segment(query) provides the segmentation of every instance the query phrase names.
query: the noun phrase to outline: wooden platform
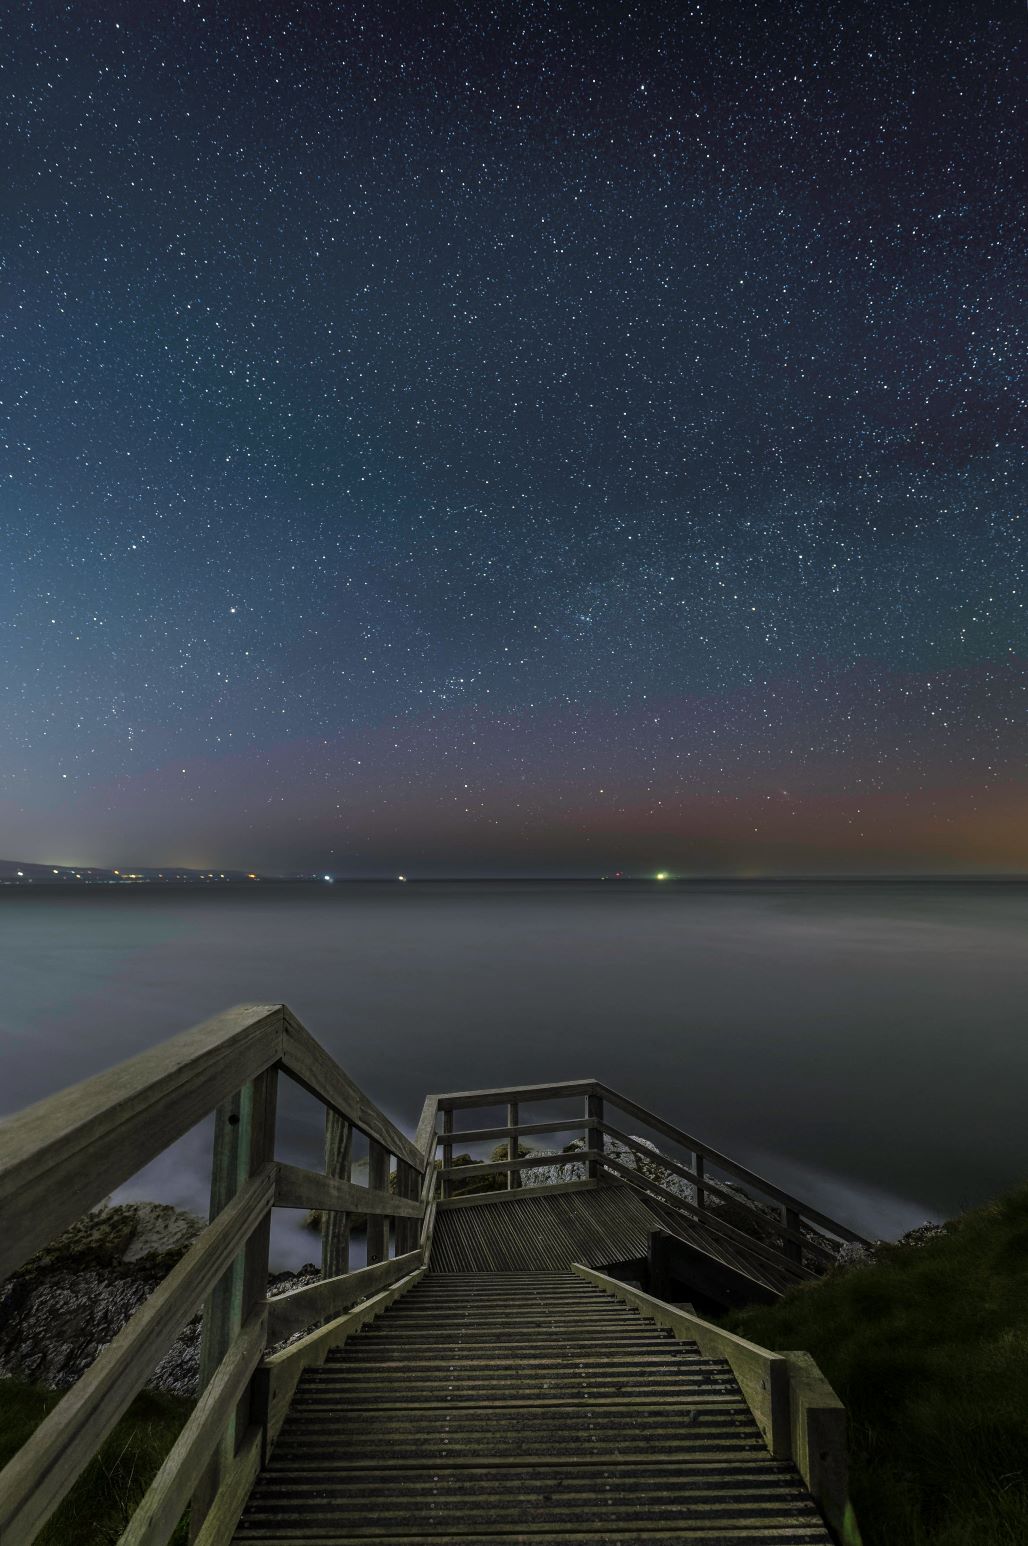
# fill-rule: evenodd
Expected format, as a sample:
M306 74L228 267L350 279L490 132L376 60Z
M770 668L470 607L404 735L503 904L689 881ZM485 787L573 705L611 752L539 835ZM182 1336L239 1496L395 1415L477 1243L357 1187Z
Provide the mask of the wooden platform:
M519 1193L499 1193L496 1201L442 1208L437 1215L432 1256L433 1271L440 1273L511 1273L567 1271L576 1261L599 1267L646 1254L648 1234L661 1226L640 1196L627 1186L600 1185L535 1197L530 1187Z
M535 1194L533 1187L455 1202L437 1212L432 1259L434 1273L520 1273L566 1271L576 1262L602 1267L646 1256L650 1232L665 1230L779 1294L796 1281L781 1264L761 1260L746 1248L724 1240L711 1230L645 1198L629 1185L602 1182Z

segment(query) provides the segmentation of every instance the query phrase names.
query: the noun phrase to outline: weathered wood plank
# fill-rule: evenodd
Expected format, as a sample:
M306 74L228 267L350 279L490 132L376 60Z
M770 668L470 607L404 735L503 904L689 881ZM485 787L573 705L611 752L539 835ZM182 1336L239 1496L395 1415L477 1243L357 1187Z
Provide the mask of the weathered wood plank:
M0 1239L0 1281L226 1099L245 1082L276 1061L282 1048L282 1005L239 1005L101 1074L43 1100L0 1123L0 1215L5 1223Z
M388 1191L389 1171L389 1153L372 1138L369 1142L368 1166L369 1192L388 1198L391 1212L400 1209L401 1200L392 1196ZM367 1263L371 1266L388 1258L389 1237L387 1216L367 1209L368 1213L366 1232ZM405 1207L407 1200L402 1200Z
M264 1448L264 1433L260 1427L254 1426L245 1436L195 1541L195 1546L230 1546L238 1521L261 1467Z
M395 1255L400 1256L414 1249L417 1244L422 1206L418 1200L421 1176L419 1172L402 1160L397 1160L397 1195L413 1205L417 1213L395 1216L394 1230L395 1236Z
M274 1167L270 1166L250 1180L211 1224L78 1381L50 1413L0 1474L0 1538L6 1546L27 1546L73 1484L75 1479L146 1381L153 1368L273 1205Z
M512 1100L528 1102L584 1095L594 1091L600 1092L602 1088L596 1079L587 1078L569 1081L481 1090L444 1093L436 1097L440 1111L453 1110L466 1107L483 1106L502 1106Z
M436 1135L438 1108L438 1097L430 1094L425 1099L414 1139L415 1146L420 1152L422 1156L422 1169L430 1146L434 1146L434 1142Z
M604 1147L603 1120L604 1109L602 1096L591 1092L585 1098L585 1115L589 1125L586 1130L586 1150L597 1153L602 1152ZM587 1167L587 1176L596 1179L600 1173L598 1160L590 1157Z
M860 1540L856 1531L847 1532L848 1516L852 1518L848 1489L847 1422L845 1408L809 1353L785 1352L789 1373L791 1454L800 1474L838 1540L843 1541Z
M267 1313L263 1305L245 1326L211 1378L119 1540L119 1546L164 1546L186 1509L224 1429L229 1425L235 1408L263 1354L266 1343Z
M254 1087L251 1081L218 1107L215 1117L209 1220L213 1222L248 1179ZM202 1394L242 1327L243 1256L241 1252L215 1285L204 1308L198 1388ZM234 1451L235 1419L225 1423L226 1432L212 1449L207 1466L197 1481L190 1511L189 1536L194 1541L219 1486L225 1459Z
M421 1218L422 1209L418 1201L396 1195L389 1191L366 1187L295 1166L279 1164L275 1206L309 1209L333 1209L382 1217ZM379 1153L385 1156L384 1175L388 1180L388 1154L378 1145ZM369 1163L369 1181L372 1175Z
M519 1158L519 1104L515 1100L507 1104L507 1121L509 1132L507 1155L508 1161L513 1162ZM513 1167L508 1174L508 1190L514 1190L521 1187L521 1177L519 1169Z
M284 1032L282 1048L282 1066L285 1072L323 1102L351 1121L357 1129L380 1144L388 1151L420 1169L423 1157L415 1146L378 1108L307 1031L287 1007L283 1006Z
M328 1316L337 1316L360 1301L389 1286L422 1265L422 1251L416 1248L403 1256L378 1263L332 1279L326 1279L268 1299L268 1342L274 1344L307 1328Z
M453 1148L451 1137L453 1126L453 1110L448 1108L442 1110L442 1135L440 1139L441 1152L440 1195L444 1199L450 1195L452 1190L447 1175L452 1166Z
M458 1166L447 1169L445 1165L440 1173L444 1180L462 1179L470 1181L487 1175L508 1173L512 1170L543 1168L551 1166L586 1164L600 1155L598 1150L584 1149L566 1154L546 1154L525 1156L513 1161L500 1161L484 1163L476 1163L472 1166Z
M778 1459L790 1459L792 1454L790 1419L788 1362L785 1357L740 1338L705 1320L587 1266L575 1264L572 1271L621 1301L631 1305L657 1324L672 1331L679 1340L696 1342L705 1357L725 1359L729 1364L772 1456Z
M322 1240L322 1276L325 1280L345 1274L349 1267L350 1217L347 1212L334 1209L324 1209L322 1216L321 1232ZM326 1108L325 1121L325 1173L327 1177L348 1182L350 1178L353 1130L351 1124L331 1108Z

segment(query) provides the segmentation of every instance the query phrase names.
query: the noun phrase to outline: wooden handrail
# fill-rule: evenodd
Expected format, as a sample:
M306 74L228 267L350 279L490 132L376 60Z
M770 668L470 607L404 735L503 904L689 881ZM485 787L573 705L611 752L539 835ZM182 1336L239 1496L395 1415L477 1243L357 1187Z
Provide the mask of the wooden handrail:
M779 1218L773 1218L753 1208L750 1200L731 1190L729 1186L706 1174L702 1175L658 1151L652 1150L641 1140L605 1122L600 1124L603 1133L614 1138L635 1153L651 1161L655 1168L664 1170L697 1186L701 1184L706 1192L719 1196L727 1202L750 1208L756 1218L763 1221L770 1233L800 1246L827 1264L835 1263L836 1256L829 1248L811 1239ZM704 1206L682 1197L681 1202L691 1213L709 1223L710 1217Z
M542 1101L584 1095L588 1107L585 1119L571 1118L551 1124L536 1124L535 1131L557 1131L581 1128L597 1133L604 1129L603 1111L589 1102L607 1102L694 1154L694 1168L690 1176L699 1189L701 1207L703 1192L723 1189L704 1167L708 1163L797 1216L801 1220L838 1240L867 1245L866 1238L669 1122L599 1080L591 1078L528 1086L508 1087L442 1094L434 1097L439 1110L447 1114L444 1154L462 1139L467 1142L509 1135L509 1126L459 1132L452 1129L452 1111L470 1107L494 1107L513 1102ZM472 1168L444 1166L444 1174L450 1175L454 1168L461 1177L470 1179L473 1168L477 1174L489 1174L489 1168L475 1161ZM787 1220L784 1225L785 1238L795 1243L800 1237L794 1223ZM736 1202L753 1205L753 1198L730 1194ZM523 1134L534 1129L521 1124L517 1131ZM653 1157L658 1161L663 1157L657 1151Z
M243 1005L227 1011L111 1069L38 1102L0 1123L0 1269L0 1281L208 1114L238 1088L279 1059L282 1043L282 1005Z
M148 1378L149 1374L272 1206L274 1191L273 1165L244 1185L234 1200L205 1231L45 1419L0 1474L0 1540L7 1546L31 1542Z
M168 1539L192 1496L192 1537L197 1543L225 1539L232 1522L226 1499L246 1496L241 1479L250 1472L256 1430L258 1459L266 1445L268 1413L257 1365L269 1328L285 1336L347 1309L367 1294L422 1271L430 1248L436 1174L433 1162L437 1103L428 1101L417 1144L402 1134L282 1004L238 1006L0 1123L0 1280L216 1108L211 1224L0 1473L0 1536L5 1546L29 1546L191 1315L206 1301L200 1402L124 1534L125 1546L157 1546ZM386 1256L388 1219L396 1222L397 1257L359 1273L341 1272L276 1304L267 1299L269 1215L274 1206L319 1207L331 1218L329 1260L345 1257L349 1214L362 1211L378 1228L378 1251ZM314 1094L327 1108L325 1173L274 1163L275 1088L279 1069ZM378 1184L361 1187L349 1179L350 1131L367 1134ZM396 1193L388 1190L390 1155L396 1157ZM241 1448L233 1442L237 1413L246 1433ZM221 1524L203 1524L215 1499Z
M866 1239L844 1225L820 1212L768 1180L734 1161L606 1085L601 1084L598 1091L612 1104L654 1130L680 1144L683 1148L702 1155L710 1163L771 1199L795 1210L807 1221L845 1241L867 1245Z

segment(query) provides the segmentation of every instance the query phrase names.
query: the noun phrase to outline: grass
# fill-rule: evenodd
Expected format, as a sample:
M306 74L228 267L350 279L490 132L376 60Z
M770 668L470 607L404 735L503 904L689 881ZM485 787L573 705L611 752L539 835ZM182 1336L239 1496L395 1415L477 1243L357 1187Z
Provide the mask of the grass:
M146 1392L138 1396L37 1538L38 1546L114 1546L190 1412L190 1403L182 1399ZM0 1465L5 1464L24 1443L60 1397L58 1393L8 1378L0 1381ZM178 1546L186 1540L185 1525L181 1523L172 1541Z
M776 1305L736 1311L724 1322L730 1329L775 1350L809 1350L846 1405L850 1422L851 1496L865 1546L1024 1546L1028 1539L1028 1187L962 1217L923 1243L880 1247L872 1264L836 1272L819 1283L793 1291Z

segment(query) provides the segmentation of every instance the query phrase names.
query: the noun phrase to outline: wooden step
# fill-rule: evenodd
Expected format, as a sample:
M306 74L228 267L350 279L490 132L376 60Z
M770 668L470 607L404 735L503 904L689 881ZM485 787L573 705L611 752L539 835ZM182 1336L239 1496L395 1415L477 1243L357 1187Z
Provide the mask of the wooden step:
M344 1546L345 1542L479 1546L659 1546L660 1542L718 1546L830 1546L826 1529L792 1465L772 1461L727 1363L703 1356L571 1274L481 1276L426 1276L398 1304L302 1376L269 1462L257 1480L236 1534L235 1542Z

